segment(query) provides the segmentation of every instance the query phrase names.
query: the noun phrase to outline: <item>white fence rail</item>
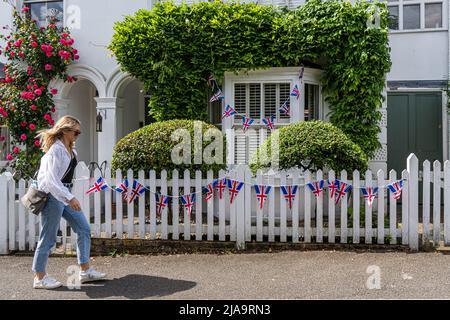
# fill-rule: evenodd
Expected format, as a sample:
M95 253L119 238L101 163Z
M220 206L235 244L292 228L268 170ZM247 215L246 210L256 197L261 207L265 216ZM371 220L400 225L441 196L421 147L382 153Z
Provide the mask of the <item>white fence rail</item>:
M336 173L331 171L326 174L320 171L314 173L295 170L267 176L259 173L253 178L248 168L241 166L231 172L220 171L218 176L246 182L231 206L227 189L220 200L218 189L210 200L206 202L202 194L203 187L215 178L212 172L207 172L206 179L198 170L191 179L191 172L150 172L146 175L144 171L123 173L117 170L113 178L108 168L104 178L109 186L118 186L126 176L131 183L135 177L149 189L131 204L126 202L114 190L108 189L100 193L86 194L87 190L101 174L97 171L93 180L89 178L89 173L83 163L78 166L72 192L80 201L83 211L90 222L93 237L108 238L195 241L234 241L239 249L245 248L245 243L252 241L306 243L330 243L401 244L410 246L412 250L419 250L419 238L423 243L433 241L436 246L441 240L449 245L450 227L450 161L445 161L442 173L440 162L434 161L432 168L428 160L423 163L422 178L419 182L418 160L414 154L407 158L407 169L400 173L391 170L388 174L382 171L361 173L357 171ZM23 180L15 183L10 174L2 174L0 178L0 254L18 250L35 250L40 228L40 217L28 213L18 200L26 192L27 182ZM353 186L353 190L337 204L329 196L327 188L317 198L305 186L305 182L338 178L342 181ZM58 242L67 247L76 245L76 236L62 219ZM290 210L279 189L279 185L300 185ZM261 210L256 199L254 184L274 186ZM359 190L361 186L379 186L379 192L370 208ZM406 180L400 200L395 200L392 193L385 188L387 184L402 178ZM177 197L195 192L197 200L190 216ZM157 216L155 192L175 197ZM419 185L422 191L419 200Z

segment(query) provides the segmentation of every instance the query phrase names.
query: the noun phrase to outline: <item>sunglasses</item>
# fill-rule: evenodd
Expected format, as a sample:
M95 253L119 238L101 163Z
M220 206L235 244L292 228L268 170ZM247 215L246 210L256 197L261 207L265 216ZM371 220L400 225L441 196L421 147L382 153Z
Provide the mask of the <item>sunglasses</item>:
M81 131L77 130L71 130L73 129L69 130L74 132L74 136L77 136L81 134Z

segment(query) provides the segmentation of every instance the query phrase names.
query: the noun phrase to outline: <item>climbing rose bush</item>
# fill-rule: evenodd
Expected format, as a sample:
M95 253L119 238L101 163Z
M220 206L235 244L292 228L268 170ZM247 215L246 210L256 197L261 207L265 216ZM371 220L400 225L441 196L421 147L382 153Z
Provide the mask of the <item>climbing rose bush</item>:
M37 131L53 126L55 121L53 116L56 111L52 97L57 94L57 89L50 87L50 81L57 79L73 83L76 79L67 74L67 67L75 60L79 59L78 51L73 48L74 41L67 28L57 28L57 19L49 19L48 27L39 27L34 19L30 19L29 8L25 7L20 10L14 10L13 27L7 26L2 27L7 31L5 35L0 35L0 39L6 44L0 51L9 61L4 68L5 77L0 79L0 124L8 126L11 137L11 149L7 155L8 165L15 170L14 178L30 178L37 169L42 153L40 149L40 143L36 136Z

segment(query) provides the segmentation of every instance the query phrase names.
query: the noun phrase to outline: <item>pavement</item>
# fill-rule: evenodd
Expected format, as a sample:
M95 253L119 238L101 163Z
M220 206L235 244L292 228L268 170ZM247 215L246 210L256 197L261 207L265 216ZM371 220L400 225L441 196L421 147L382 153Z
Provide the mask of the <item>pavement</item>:
M55 290L37 290L32 288L33 273L31 272L32 256L0 256L0 299L22 300L27 299L167 299L175 300L220 299L230 300L241 299L441 299L450 299L450 255L434 253L380 252L302 251L285 251L272 253L214 254L143 255L107 256L91 258L91 265L100 271L108 273L108 280L83 285L78 289L69 288L66 284L69 278L69 287L74 284L73 275L66 273L76 269L76 257L50 257L47 272L66 285Z

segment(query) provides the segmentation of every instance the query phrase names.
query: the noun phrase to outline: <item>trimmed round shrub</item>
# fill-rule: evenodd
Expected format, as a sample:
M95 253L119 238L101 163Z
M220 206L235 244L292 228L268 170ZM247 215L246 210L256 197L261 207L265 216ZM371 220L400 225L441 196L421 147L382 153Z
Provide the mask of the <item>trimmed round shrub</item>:
M337 172L344 170L351 172L356 169L362 171L367 170L368 164L368 158L361 148L353 142L344 134L342 130L329 123L321 121L302 121L284 127L277 130L261 145L253 156L250 162L250 167L254 173L259 169L268 169L272 166L270 160L272 152L271 148L274 135L279 134L279 169L302 168L314 171L321 169L332 169Z
M168 177L171 177L172 170L177 169L182 177L185 169L191 170L191 176L195 177L195 170L201 170L205 177L208 170L212 170L216 174L221 169L226 169L226 142L225 138L217 127L201 121L187 120L170 120L150 124L131 133L119 140L113 150L112 163L112 172L119 168L125 176L127 169L132 169L135 176L139 170L144 170L147 176L148 170L155 170L157 174L164 169L168 171ZM209 146L208 150L222 143L223 150L223 154L220 161L208 164L203 157L205 148ZM184 140L187 146L189 142L190 136L190 157L178 164L172 161L172 156L173 150L181 150L180 145ZM194 160L194 122L199 134L201 129L202 149L199 153L203 156L197 165ZM212 131L220 135L221 139L205 139ZM176 138L171 135L186 132L187 139ZM189 154L180 152L176 153L182 158L184 154ZM187 131L177 130L179 129L184 129ZM207 151L207 155L212 153Z

